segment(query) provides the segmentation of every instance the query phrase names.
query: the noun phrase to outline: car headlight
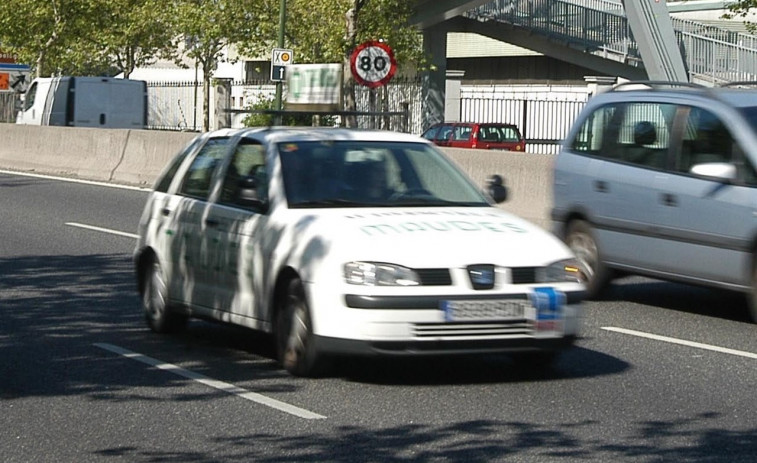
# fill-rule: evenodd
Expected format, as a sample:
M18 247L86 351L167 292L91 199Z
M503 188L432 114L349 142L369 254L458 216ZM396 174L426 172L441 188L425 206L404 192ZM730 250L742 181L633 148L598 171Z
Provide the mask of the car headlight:
M568 259L555 262L541 269L537 274L537 280L541 283L568 282L573 282L584 283L586 280L586 274L582 266L577 259Z
M351 262L344 265L344 275L346 282L350 284L372 286L415 286L420 284L420 278L416 272L408 268L396 265L384 263L366 262Z

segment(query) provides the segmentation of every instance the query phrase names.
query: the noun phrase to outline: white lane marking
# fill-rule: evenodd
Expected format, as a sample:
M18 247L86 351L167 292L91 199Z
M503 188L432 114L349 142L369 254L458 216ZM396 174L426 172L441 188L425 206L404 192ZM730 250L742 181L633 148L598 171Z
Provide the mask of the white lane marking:
M0 173L9 175L22 176L28 177L61 181L72 183L100 186L121 189L148 192L152 190L149 188L112 183L71 178L50 175L36 174L25 172L0 169Z
M626 334L634 336L682 345L690 347L734 355L753 359L757 359L757 354L749 352L727 348L701 343L663 336L637 331L614 327L603 327L602 329L604 330Z
M240 397L284 412L305 419L325 419L325 416L270 398L266 396L246 390L232 384L210 378L201 374L188 370L182 368L176 365L163 362L157 359L125 349L115 345L104 343L94 343L96 347L118 354L125 357L189 379L198 382L202 384Z
M140 237L137 234L129 233L116 230L110 229L89 225L73 222L68 222L64 225L90 230L121 236L136 239Z

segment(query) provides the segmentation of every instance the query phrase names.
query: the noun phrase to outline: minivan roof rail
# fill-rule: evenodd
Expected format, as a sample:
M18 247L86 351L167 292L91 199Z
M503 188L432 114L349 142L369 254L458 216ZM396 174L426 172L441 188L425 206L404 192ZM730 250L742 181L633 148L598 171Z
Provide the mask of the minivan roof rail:
M644 90L651 90L675 87L681 87L699 89L706 89L706 86L689 82L673 81L640 80L642 81L629 81L616 84L611 91L616 91L621 90L625 87L642 85L649 87ZM633 89L624 89L628 91Z
M722 83L718 86L721 87L728 87L726 88L735 87L745 87L749 86L753 87L757 87L757 81L734 81L732 82L728 82Z

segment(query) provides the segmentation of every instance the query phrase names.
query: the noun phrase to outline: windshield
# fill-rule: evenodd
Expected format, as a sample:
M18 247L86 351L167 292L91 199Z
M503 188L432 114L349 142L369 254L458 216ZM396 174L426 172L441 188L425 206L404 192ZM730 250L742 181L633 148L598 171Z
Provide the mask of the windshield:
M306 142L283 143L278 145L287 200L290 208L325 207L377 207L484 206L488 204L482 193L461 174L458 169L432 148L422 143L378 142L348 141L326 142Z

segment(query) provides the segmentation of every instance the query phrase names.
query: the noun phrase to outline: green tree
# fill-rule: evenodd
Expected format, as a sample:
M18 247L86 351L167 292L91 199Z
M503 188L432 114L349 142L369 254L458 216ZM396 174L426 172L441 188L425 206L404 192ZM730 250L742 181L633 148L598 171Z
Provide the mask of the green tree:
M99 0L101 4L97 22L102 25L92 32L89 42L93 53L100 57L100 61L122 72L127 79L135 68L151 64L159 58L174 59L177 54L177 24L176 20L177 4L175 0Z
M726 19L732 19L736 17L740 17L745 19L745 23L749 32L754 33L757 31L757 24L746 19L749 17L751 8L757 7L757 0L737 0L730 3L727 8L730 11L722 16Z
M92 32L91 18L96 16L98 4L97 0L51 0L42 2L35 0L17 0L12 2L0 2L0 42L6 50L17 54L20 61L31 64L38 76L64 72L79 66L84 67L91 66L94 60L88 60L83 53L86 49L82 45L82 39Z
M15 0L0 3L0 44L17 54L22 62L32 65L37 76L59 74L87 75L112 74L123 72L127 78L135 67L150 63L160 54L171 56L175 48L176 27L173 20L177 3L173 0L54 0L42 2L37 0Z
M177 13L178 29L184 37L187 44L186 55L200 64L203 70L203 130L209 130L210 85L218 64L223 57L224 50L237 43L247 43L247 49L254 53L262 51L261 45L264 41L264 29L259 25L271 20L271 9L266 0L177 0L179 4Z
M384 40L392 47L401 70L419 69L426 62L422 50L422 39L418 30L409 24L408 19L412 12L412 3L405 0L326 0L315 2L308 0L287 0L286 47L294 49L296 63L342 63L344 67L344 83L347 94L345 105L348 110L355 110L354 83L349 70L349 58L352 51L357 45L367 40ZM269 47L273 46L277 33L278 21L273 19L263 25L262 35L268 38ZM241 49L250 55L250 44L259 47L260 43L245 40L240 43ZM278 14L278 5L272 7L274 13ZM354 120L347 125L355 126Z

